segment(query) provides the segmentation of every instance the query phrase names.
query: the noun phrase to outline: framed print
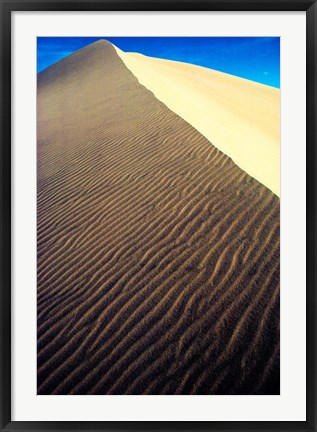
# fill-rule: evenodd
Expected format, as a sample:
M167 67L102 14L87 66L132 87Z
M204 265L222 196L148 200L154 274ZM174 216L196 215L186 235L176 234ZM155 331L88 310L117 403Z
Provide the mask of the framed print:
M316 1L214 1L199 2L111 2L1 1L2 44L1 239L1 430L153 430L157 429L216 430L316 430L315 281Z

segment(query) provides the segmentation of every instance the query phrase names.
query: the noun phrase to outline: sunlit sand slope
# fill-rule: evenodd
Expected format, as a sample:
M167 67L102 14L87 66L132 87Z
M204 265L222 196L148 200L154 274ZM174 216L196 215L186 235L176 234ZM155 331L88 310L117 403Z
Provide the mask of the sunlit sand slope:
M153 92L158 99L192 125L218 148L233 159L242 169L273 191L276 195L280 196L280 91L274 88L210 69L184 63L154 58L134 53L125 53L115 47L119 56L138 79L140 83Z
M279 394L279 199L268 189L247 174L195 129L169 109L140 84L119 58L111 45L105 42L97 42L71 55L38 75L38 382L38 394Z

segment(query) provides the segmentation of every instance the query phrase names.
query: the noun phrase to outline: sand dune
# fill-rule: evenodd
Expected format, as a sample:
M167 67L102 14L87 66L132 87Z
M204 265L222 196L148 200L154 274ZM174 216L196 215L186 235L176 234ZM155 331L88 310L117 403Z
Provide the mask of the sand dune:
M137 78L139 82L154 93L156 97L193 126L219 149L234 160L236 164L275 193L280 197L280 91L275 88L260 84L231 75L190 64L154 58L135 53L125 53L116 47L116 51L125 64Z
M111 44L101 40L77 52L38 74L38 394L279 394L279 200L276 195L241 169L186 121L169 109L139 82L118 56Z

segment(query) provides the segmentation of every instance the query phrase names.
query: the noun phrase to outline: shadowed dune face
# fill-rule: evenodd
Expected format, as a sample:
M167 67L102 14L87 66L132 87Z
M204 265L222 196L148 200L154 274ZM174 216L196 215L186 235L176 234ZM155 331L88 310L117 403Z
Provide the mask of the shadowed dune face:
M279 198L243 171L195 129L155 98L151 92L141 86L119 57L110 43L99 41L73 54L38 75L38 374L38 394L279 394Z

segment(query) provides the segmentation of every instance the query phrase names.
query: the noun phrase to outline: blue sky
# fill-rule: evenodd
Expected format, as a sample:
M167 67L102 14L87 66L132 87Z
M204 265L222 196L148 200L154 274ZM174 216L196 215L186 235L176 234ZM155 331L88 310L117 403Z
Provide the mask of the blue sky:
M141 53L149 56L190 63L218 70L275 87L280 88L280 39L276 37L108 37L37 37L37 68L38 72L44 69L75 51L99 39L106 39L124 51Z

